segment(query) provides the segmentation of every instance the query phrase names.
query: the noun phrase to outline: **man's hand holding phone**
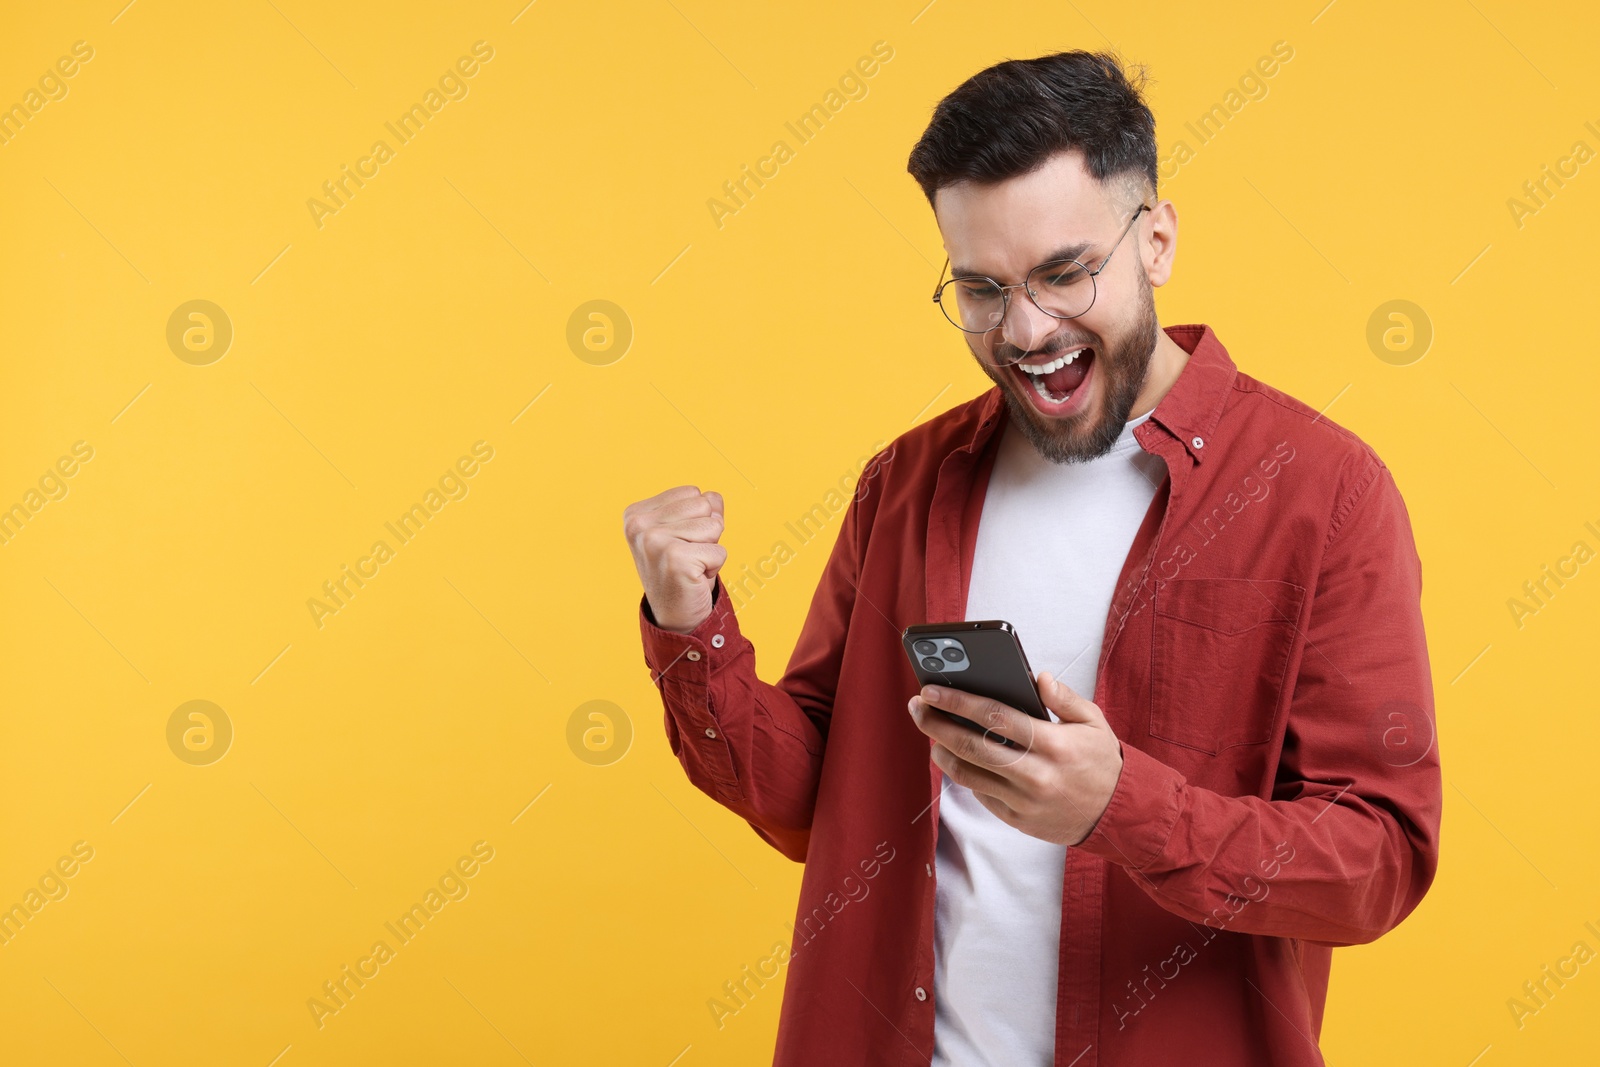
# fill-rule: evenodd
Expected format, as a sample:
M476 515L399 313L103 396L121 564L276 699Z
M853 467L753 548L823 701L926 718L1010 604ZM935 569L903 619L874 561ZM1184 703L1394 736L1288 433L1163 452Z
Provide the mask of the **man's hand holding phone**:
M1042 721L999 701L943 686L926 685L907 705L914 724L932 739L932 760L951 780L970 789L984 807L1010 825L1034 837L1064 845L1077 845L1089 835L1108 805L1122 769L1121 747L1099 707L1046 672L1036 675L1041 702L1062 721ZM988 733L979 733L932 711L938 708L982 725ZM1007 747L998 737L1008 738L1018 747Z

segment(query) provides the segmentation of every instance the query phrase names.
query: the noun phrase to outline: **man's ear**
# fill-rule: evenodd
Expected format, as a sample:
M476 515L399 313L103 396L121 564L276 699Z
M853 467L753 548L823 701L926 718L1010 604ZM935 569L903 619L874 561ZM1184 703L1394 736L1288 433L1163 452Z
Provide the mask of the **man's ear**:
M1175 207L1170 200L1163 199L1149 212L1150 222L1139 227L1149 235L1139 241L1141 257L1150 285L1156 287L1164 285L1170 279L1176 248L1178 219Z

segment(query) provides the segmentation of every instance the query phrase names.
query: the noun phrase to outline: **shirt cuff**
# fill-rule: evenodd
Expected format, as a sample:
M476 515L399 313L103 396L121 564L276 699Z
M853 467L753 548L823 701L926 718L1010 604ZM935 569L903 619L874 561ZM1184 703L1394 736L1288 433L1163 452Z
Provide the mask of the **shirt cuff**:
M739 630L735 614L719 575L714 581L712 612L693 630L684 634L657 626L646 596L640 595L639 620L645 661L657 685L669 681L687 685L705 686L711 676L720 672L742 652L748 643Z
M1142 869L1163 852L1181 811L1180 793L1187 783L1182 774L1139 749L1121 744L1122 768L1108 805L1091 831L1076 847L1106 860L1134 870Z

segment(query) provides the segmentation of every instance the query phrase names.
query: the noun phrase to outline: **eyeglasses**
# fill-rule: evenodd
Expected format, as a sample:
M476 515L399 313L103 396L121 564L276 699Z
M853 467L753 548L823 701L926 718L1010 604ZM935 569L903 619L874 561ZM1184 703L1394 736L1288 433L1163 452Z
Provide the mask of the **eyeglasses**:
M964 277L943 281L944 271L949 265L948 256L940 275L941 281L932 298L952 324L967 333L985 334L1001 326L1008 308L1010 290L1022 289L1034 305L1046 314L1057 319L1069 319L1081 316L1091 308L1097 295L1096 276L1104 270L1114 252L1140 215L1151 207L1143 204L1136 210L1099 267L1091 270L1077 259L1054 260L1034 267L1021 284L1005 285L985 276Z

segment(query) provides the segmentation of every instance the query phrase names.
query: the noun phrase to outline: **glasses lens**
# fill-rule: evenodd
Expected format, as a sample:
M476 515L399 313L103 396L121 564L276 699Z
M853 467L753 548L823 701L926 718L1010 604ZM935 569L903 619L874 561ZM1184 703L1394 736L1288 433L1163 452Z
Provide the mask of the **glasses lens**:
M1000 288L986 278L957 279L946 282L940 291L939 304L948 320L960 329L975 333L984 333L1000 324L1005 308L1005 296Z
M1031 272L1027 280L1029 292L1038 306L1048 314L1058 318L1072 318L1084 314L1095 301L1095 279L1080 262L1069 260L1040 265Z

